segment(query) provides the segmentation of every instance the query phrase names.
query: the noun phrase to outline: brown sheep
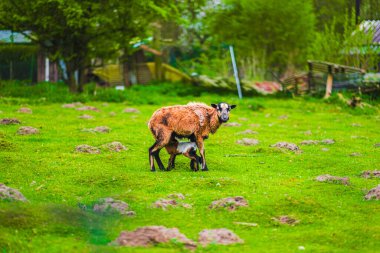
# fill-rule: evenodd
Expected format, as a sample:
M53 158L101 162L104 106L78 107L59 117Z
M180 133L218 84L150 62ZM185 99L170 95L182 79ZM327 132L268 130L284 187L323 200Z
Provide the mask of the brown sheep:
M171 141L168 145L165 146L165 148L170 155L169 161L167 169L168 171L173 168L174 168L175 164L175 160L176 156L182 154L187 157L191 160L190 166L193 171L198 171L199 169L199 162L201 162L200 158L196 153L197 147L195 142L178 142L176 139L175 141Z
M156 141L149 149L149 159L151 171L155 171L154 160L155 159L161 171L165 169L161 161L159 155L160 150L174 140L175 137L184 138L188 138L192 141L195 141L200 152L202 161L202 170L204 171L208 170L206 165L205 152L203 141L208 138L209 133L214 134L223 122L227 122L229 118L229 111L237 106L225 103L211 104L211 107L201 103L189 103L186 105L181 105L165 107L161 108L154 112L148 124L148 126Z

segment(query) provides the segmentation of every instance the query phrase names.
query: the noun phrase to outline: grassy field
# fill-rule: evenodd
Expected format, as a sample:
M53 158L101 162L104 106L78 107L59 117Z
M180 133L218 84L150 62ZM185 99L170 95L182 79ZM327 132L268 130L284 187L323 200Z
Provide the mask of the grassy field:
M122 230L133 230L139 226L156 225L176 227L189 238L196 240L202 229L227 228L233 231L244 240L245 244L229 246L210 246L197 252L296 252L303 248L308 252L378 252L380 245L380 201L364 201L365 193L380 183L380 178L366 179L359 176L363 170L380 170L380 149L373 145L380 142L380 115L376 110L362 115L358 110L345 109L343 105L323 103L319 100L259 98L245 99L242 103L227 95L208 94L197 97L162 97L162 106L198 100L208 104L224 101L239 105L232 111L230 122L240 122L240 127L222 127L205 142L209 172L191 172L188 158L178 156L176 167L173 171L151 173L149 169L147 150L154 141L147 127L147 122L154 111L161 106L144 104L90 102L85 104L99 108L100 112L82 112L68 108L62 108L60 103L19 104L11 99L2 99L0 105L0 118L16 117L22 121L21 126L32 126L40 129L40 134L28 136L16 135L19 125L0 125L0 182L21 191L30 203L0 202L0 252L176 252L184 250L175 245L161 245L151 248L122 248L106 245L117 237ZM104 197L111 197L127 202L136 213L136 217L125 217L117 215L100 215L78 207L86 205L89 210L95 201ZM193 205L192 209L174 208L167 211L151 208L152 202L171 193L183 193L186 197L185 202ZM211 201L229 196L244 196L249 202L249 207L241 208L233 212L207 209ZM116 153L103 150L101 154L83 154L74 152L76 145L86 144L98 147L113 141L119 141L128 147L127 151ZM269 147L280 140L295 143L310 140L334 139L336 144L300 146L303 152L298 154ZM351 182L349 186L332 183L316 182L315 178L322 174L348 176ZM272 218L287 214L301 222L294 226L277 224ZM108 133L81 132L82 128L92 128L98 126L109 126L112 130ZM242 138L257 138L260 143L255 146L243 146L235 143ZM21 114L16 111L22 106L29 106L34 114ZM256 222L258 227L246 227L233 222ZM122 113L125 107L137 108L141 113ZM238 133L248 129L259 132L254 135L243 135ZM78 116L85 113L95 117L91 120L79 119ZM163 151L160 155L166 163L168 155ZM360 153L360 156L350 156L352 152Z

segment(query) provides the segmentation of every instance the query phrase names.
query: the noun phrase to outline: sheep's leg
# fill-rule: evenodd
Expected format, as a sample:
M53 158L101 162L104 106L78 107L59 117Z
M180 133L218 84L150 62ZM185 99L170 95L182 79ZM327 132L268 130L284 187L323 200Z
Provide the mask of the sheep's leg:
M159 156L159 153L161 149L167 145L170 141L171 136L171 132L164 132L164 130L163 129L159 129L157 139L155 143L149 150L149 159L150 163L151 171L155 171L154 162L153 158L154 159L155 159L160 170L165 170L165 168Z
M197 146L199 149L202 161L202 171L207 171L208 169L206 164L205 153L204 145L203 141L203 137L200 135L198 136L196 136L196 142Z
M175 167L175 162L176 154L171 154L170 156L168 165L167 169L168 171Z

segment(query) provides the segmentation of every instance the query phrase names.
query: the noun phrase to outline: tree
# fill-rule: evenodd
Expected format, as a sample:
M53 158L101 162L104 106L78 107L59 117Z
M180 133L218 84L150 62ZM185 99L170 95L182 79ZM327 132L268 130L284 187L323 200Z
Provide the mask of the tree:
M61 60L65 62L67 77L65 81L69 86L71 91L82 91L83 87L85 70L90 64L92 58L100 56L114 55L121 50L128 54L129 43L133 38L144 35L150 22L158 17L164 17L167 13L166 9L172 6L165 1L157 0L139 1L141 0L133 0L124 1L120 0L58 0L36 0L32 1L26 0L1 0L0 5L0 25L7 29L23 33L36 43L48 54L50 59L54 61ZM75 75L79 71L78 85L76 84ZM25 31L32 31L29 36Z

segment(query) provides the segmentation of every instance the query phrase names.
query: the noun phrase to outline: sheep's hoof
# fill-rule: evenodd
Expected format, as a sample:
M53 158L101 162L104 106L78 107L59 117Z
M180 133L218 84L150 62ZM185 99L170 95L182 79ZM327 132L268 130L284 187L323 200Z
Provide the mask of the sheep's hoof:
M153 172L156 172L155 168L153 168L149 171Z
M204 171L208 171L208 167L206 166L201 170Z

